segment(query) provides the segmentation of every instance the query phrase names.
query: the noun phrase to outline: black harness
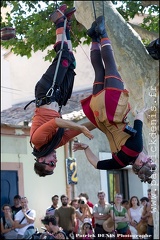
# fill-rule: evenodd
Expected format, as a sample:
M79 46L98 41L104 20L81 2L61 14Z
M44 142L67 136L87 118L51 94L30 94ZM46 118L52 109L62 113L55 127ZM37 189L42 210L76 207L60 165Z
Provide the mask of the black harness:
M33 149L33 150L32 154L37 158L43 157L49 154L57 147L61 140L64 134L64 128L59 128L57 132L53 137L51 141L44 145L38 150L34 147L33 148L31 141L30 144Z

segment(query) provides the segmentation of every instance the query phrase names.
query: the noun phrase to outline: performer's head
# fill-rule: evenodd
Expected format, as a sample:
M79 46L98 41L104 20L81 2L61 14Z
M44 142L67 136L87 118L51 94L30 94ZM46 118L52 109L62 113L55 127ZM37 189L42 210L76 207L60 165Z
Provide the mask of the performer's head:
M132 167L132 169L136 175L140 178L142 182L146 182L151 183L152 179L151 176L154 172L156 168L156 164L154 163L153 162L151 158L142 151L137 158L135 162Z
M52 175L54 173L54 169L56 168L57 159L56 155L56 151L54 149L54 151L47 155L39 158L36 158L35 161L36 161L34 165L34 169L35 173L39 175L41 177L45 177L47 175Z

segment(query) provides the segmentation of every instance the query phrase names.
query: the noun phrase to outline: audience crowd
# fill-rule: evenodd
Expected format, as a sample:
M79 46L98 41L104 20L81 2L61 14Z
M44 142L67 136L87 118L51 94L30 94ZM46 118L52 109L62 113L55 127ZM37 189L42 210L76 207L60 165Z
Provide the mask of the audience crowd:
M100 239L154 239L153 232L153 218L151 210L151 189L148 189L148 197L145 196L140 199L136 196L131 196L130 199L123 199L123 195L119 193L116 193L112 202L107 202L106 199L105 192L101 190L97 194L97 202L93 203L89 201L89 197L87 193L81 193L75 198L70 200L65 194L59 196L54 194L51 198L52 203L50 207L46 208L45 217L41 219L43 232L37 232L34 224L36 216L35 210L29 208L28 198L17 195L14 198L14 205L4 204L2 207L3 216L1 219L1 239L83 239L81 240Z

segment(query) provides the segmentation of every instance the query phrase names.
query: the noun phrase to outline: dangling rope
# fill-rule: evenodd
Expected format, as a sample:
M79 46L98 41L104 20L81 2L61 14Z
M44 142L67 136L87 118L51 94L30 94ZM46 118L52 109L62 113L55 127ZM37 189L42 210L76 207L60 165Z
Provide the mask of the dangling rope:
M52 85L46 94L47 97L51 97L52 96L54 91L54 87L56 80L57 75L60 63L62 53L63 49L64 42L65 36L65 31L66 29L67 17L64 22L64 28L63 32L62 37L61 47L58 59L55 72Z
M95 21L97 17L96 18L96 13L94 0L92 0L93 9L94 13ZM104 1L102 1L103 13L103 17L104 15Z
M115 189L114 178L115 174L114 173L114 168L113 170L113 193L112 191L113 197L113 216L114 228L115 240L116 238L117 233L116 235L115 223L115 219L114 206L114 187Z
M94 1L92 1L93 8L95 20L96 20L96 13L95 8Z

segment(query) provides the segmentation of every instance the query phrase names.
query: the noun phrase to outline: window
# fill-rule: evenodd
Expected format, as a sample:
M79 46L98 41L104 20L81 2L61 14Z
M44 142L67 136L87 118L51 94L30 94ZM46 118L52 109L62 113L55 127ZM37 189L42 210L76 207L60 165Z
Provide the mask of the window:
M108 187L108 198L109 202L115 201L114 200L114 196L116 193L120 193L122 194L124 199L129 199L128 179L128 171L126 170L110 170L112 171L107 171Z

